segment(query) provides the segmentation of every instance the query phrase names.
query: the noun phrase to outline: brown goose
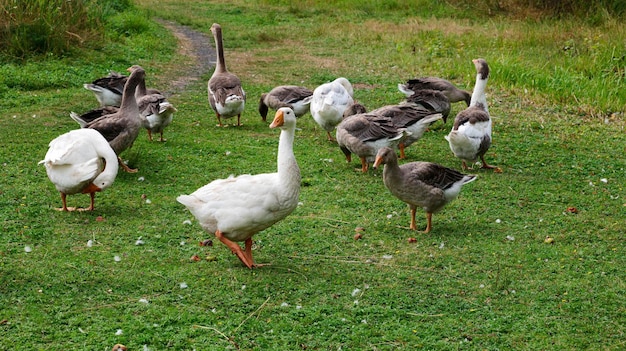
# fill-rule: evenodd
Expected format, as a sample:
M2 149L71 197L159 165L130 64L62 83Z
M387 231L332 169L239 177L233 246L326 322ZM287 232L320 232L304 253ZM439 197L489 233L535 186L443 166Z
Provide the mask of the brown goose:
M208 96L211 107L216 113L218 121L218 126L223 126L221 119L223 118L228 119L237 116L237 126L241 126L240 118L245 106L246 95L243 89L239 78L227 70L224 57L224 51L222 37L222 30L220 24L214 23L211 28L214 37L218 59L215 69L212 76L208 82Z
M464 90L458 88L448 80L436 77L422 77L408 80L406 84L398 84L398 89L408 97L420 90L434 90L441 91L452 103L461 101L465 101L468 106L470 105L471 94Z
M393 195L410 206L411 218L410 229L416 230L416 210L418 206L426 210L427 226L424 233L428 233L432 228L432 214L439 211L448 203L455 199L461 191L462 186L476 179L476 175L465 175L457 171L435 163L427 162L412 162L400 166L395 152L390 148L385 147L378 151L374 165L375 168L384 163L383 180L385 185Z
M277 110L281 107L290 107L298 118L309 112L310 108L309 108L313 93L311 90L305 87L292 85L282 85L274 88L269 92L261 95L258 109L263 121L266 121L268 110L271 109Z
M410 96L406 98L406 102L413 103L418 105L434 113L441 113L443 122L446 123L446 122L451 110L451 106L450 101L442 92L435 90L423 89L425 90L419 90Z
M406 102L396 105L388 105L371 111L371 113L391 118L392 123L399 129L405 129L408 133L407 137L402 138L398 144L401 159L405 159L405 148L422 138L424 133L430 124L442 118L442 113L434 113L420 105L413 103Z
M391 118L371 113L362 113L349 116L342 120L337 127L336 132L336 139L339 146L346 158L347 162L351 162L351 154L353 153L359 156L361 163L361 171L365 173L368 169L368 165L373 162L378 150L383 147L396 147L402 138L408 134L405 128L399 128L393 124Z
M152 133L160 133L160 142L167 141L163 137L163 131L173 120L174 114L178 110L159 92L146 89L145 80L144 78L138 85L135 92L135 95L140 113L147 119L147 131L149 140L152 141ZM129 68L130 73L141 66L134 65Z
M464 170L468 169L467 162L471 163L480 158L482 162L482 168L497 168L486 163L484 156L491 144L491 136L492 124L488 110L485 90L489 76L489 68L487 62L483 59L475 59L473 62L477 70L476 83L472 95L470 106L457 114L452 130L445 138L449 143L450 148L456 157L462 159L462 166Z
M122 101L119 110L115 113L101 117L87 124L85 128L95 129L103 135L117 155L121 167L128 172L135 173L137 169L132 169L125 165L119 157L119 154L132 146L139 133L140 129L147 126L147 120L141 116L134 93L135 95L136 86L145 78L145 71L140 67L132 72L124 87Z

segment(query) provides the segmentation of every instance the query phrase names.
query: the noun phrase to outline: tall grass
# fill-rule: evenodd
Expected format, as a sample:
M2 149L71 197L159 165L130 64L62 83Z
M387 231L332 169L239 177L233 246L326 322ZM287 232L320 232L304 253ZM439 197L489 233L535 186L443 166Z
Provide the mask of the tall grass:
M42 54L65 55L75 48L88 46L101 45L104 35L104 19L113 14L132 6L130 0L118 0L112 1L98 0L0 0L0 53L6 57L22 59Z

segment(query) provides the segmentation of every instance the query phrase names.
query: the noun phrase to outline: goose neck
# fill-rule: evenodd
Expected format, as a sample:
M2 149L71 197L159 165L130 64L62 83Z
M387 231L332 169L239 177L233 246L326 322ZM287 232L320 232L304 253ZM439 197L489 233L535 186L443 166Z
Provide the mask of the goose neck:
M219 73L225 72L227 71L225 61L224 55L223 42L221 28L217 28L214 32L214 37L218 60L216 64L216 72L221 72Z
M476 83L471 96L470 106L474 106L478 103L482 103L485 107L487 107L485 91L486 89L488 78L483 79L480 74L477 74L476 79Z

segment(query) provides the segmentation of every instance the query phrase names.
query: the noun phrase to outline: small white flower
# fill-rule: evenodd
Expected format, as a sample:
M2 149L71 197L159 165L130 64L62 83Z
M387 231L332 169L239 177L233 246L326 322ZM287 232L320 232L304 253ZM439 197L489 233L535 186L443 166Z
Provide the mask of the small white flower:
M24 248L24 250L27 254L28 253L32 252L32 248L30 246L26 245Z
M287 307L290 305L286 302L283 302L281 305L281 307Z
M501 224L501 219L496 219L496 221L495 222L499 224L500 222Z
M215 314L216 312L217 314L217 310L218 309L215 308L211 309L211 312Z
M78 327L79 332L84 333L86 333L83 329L79 327L79 329Z
M515 294L516 292L516 290L511 290L511 292L510 290L511 294Z
M383 255L382 258L385 259L391 259L394 257L391 255Z
M321 161L331 163L333 162L333 159L329 158L323 158L325 159L321 159Z
M246 289L246 285L244 285L246 284L242 285L241 290L245 290Z
M593 182L590 181L589 184L590 186L594 186Z
M149 351L149 350L148 346L144 344L143 347L143 351Z
M360 323L367 324L367 320L364 319L360 321L362 322Z
M93 245L93 240L88 240L87 243L87 247L92 247Z
M303 308L302 307L301 305L297 305L296 308L297 309L299 310Z
M146 179L142 176L140 176L140 178L139 176L137 180L140 182L142 182Z
M354 305L358 305L359 303L359 301L358 300L354 300Z
M231 151L226 151L225 154L227 156L229 156L231 153Z
M186 245L186 242L185 241L181 241L180 244L180 246L182 246Z
M341 318L342 323L343 322L346 322L348 320L345 318Z
M139 300L140 303L148 304L150 302L146 299L144 298L142 298L140 299Z
M297 202L299 203L296 205L301 206L303 205L303 202L299 201L301 202Z
M485 285L484 284L480 284L479 287L480 289L481 287L481 289L485 287Z
M191 220L187 219L188 220L183 221L183 224L190 225L192 224Z
M445 247L445 243L443 242L439 245L439 249L443 249Z
M151 200L150 199L146 199L145 202L147 204L151 204Z
M508 236L507 234L506 239L510 241L514 241L515 239L513 236L509 235Z
M391 214L389 214L385 217L387 217L387 219L391 219L393 215Z
M122 335L123 333L122 329L118 329L115 333L115 335Z
M182 282L179 284L180 288L180 289L184 289L188 288L188 286L186 282Z
M356 288L352 291L351 295L354 297L360 293L361 291L360 289Z
M138 245L143 245L144 243L144 241L143 241L141 236L136 240L135 245L140 246Z
M600 181L604 183L608 183L608 179L606 178L601 178Z
M121 257L117 255L115 257L114 255L114 260L115 262L119 262L121 261Z

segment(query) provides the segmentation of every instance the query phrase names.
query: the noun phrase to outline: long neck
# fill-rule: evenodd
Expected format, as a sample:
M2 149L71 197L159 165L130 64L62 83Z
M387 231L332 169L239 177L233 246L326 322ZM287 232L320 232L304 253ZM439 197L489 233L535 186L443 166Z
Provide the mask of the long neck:
M487 102L486 98L485 91L487 84L488 78L482 79L480 72L476 77L476 83L472 95L471 99L470 106L474 106L478 103L482 103L487 112Z
M142 97L147 95L147 90L146 86L145 81L146 80L142 79L137 86L135 92L135 98L138 99Z
M278 173L280 179L291 179L291 177L287 177L287 173L297 173L297 177L294 177L294 185L296 185L296 180L299 187L300 181L300 172L293 150L293 145L295 133L295 130L291 129L289 130L281 130L279 141L277 163Z
M227 70L225 62L224 55L222 35L221 28L220 30L219 28L215 30L214 36L215 42L218 58L215 71L221 73L226 72Z
M401 178L400 173L401 171L399 167L397 158L392 158L385 160L385 165L383 171L383 180L387 182L388 179ZM397 181L391 180L392 183L400 183Z
M104 158L105 162L105 167L103 171L94 179L92 183L97 186L102 190L103 190L111 185L115 179L119 168L119 164L117 156L107 143L102 145L97 151L100 156Z
M122 101L120 106L120 110L129 111L138 110L137 102L135 96L135 92L136 88L139 83L138 79L139 80L143 81L143 78L138 77L134 75L131 75L123 89Z

